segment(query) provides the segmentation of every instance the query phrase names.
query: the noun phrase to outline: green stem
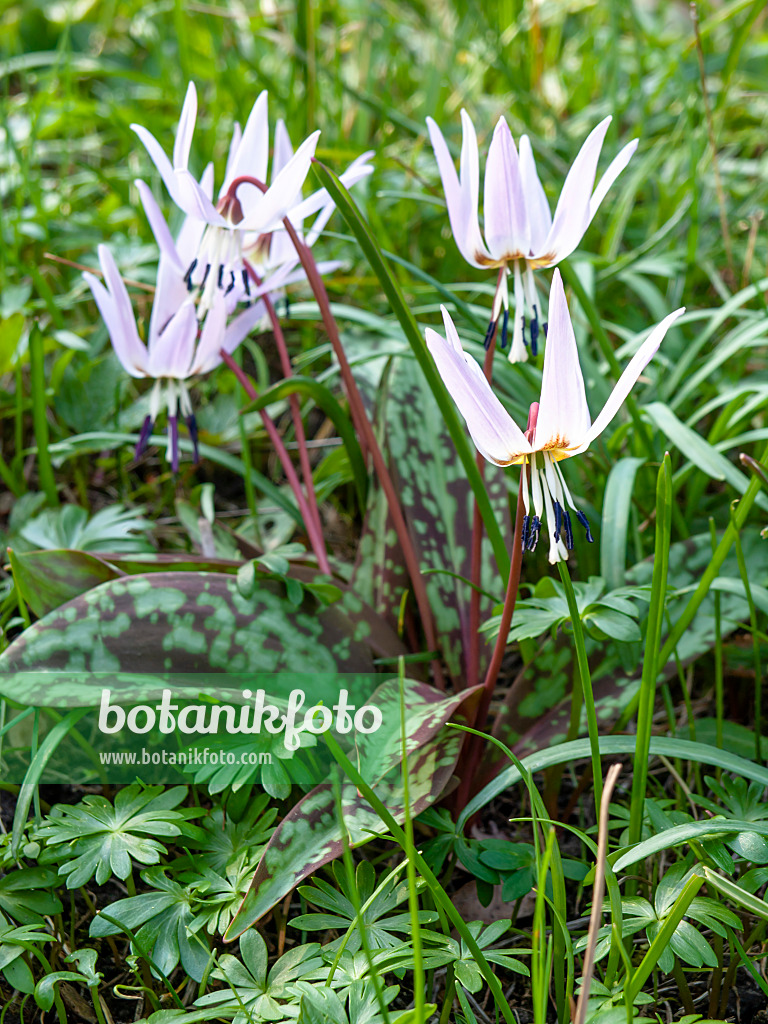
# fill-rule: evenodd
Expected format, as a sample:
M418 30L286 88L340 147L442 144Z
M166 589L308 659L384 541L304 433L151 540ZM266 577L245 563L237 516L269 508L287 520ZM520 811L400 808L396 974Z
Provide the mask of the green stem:
M721 615L721 600L719 591L714 591L713 595L714 601L715 641L714 655L715 659L715 693L716 715L716 746L722 750L723 744L724 693L723 684L723 649ZM709 521L713 556L717 547L717 540L714 519L710 517ZM719 768L717 774L719 780L720 773Z
M49 450L49 435L47 417L43 338L39 328L35 325L30 332L29 341L29 350L31 369L31 392L34 432L36 441L38 469L41 486L49 505L58 506L58 497Z
M664 618L669 556L669 543L671 527L671 460L667 452L657 477L655 543L652 584L639 697L636 747L630 808L629 843L633 845L639 842L641 836L653 715L659 666L658 655Z
M754 718L755 748L755 760L761 764L761 715L762 693L762 680L760 650L760 645L757 633L757 614L749 581L749 577L742 547L739 528L734 521L733 504L730 511L731 519L735 532L735 546L738 569L744 588L749 610L753 649L753 658L755 673Z
M600 805L602 794L602 779L597 718L583 629L576 599L566 561L558 561L558 568L565 592L572 624L574 641L586 712L593 775L596 813L599 819Z

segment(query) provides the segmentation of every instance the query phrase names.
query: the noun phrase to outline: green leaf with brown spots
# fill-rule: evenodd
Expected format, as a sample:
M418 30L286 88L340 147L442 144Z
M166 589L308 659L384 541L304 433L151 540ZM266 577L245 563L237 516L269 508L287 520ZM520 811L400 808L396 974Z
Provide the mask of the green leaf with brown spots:
M426 588L435 619L442 652L451 675L457 681L466 679L465 651L469 650L469 609L471 589L467 581L471 576L471 547L474 501L465 473L436 401L413 359L399 358L389 377L386 399L381 409L391 469L422 571L427 571ZM508 483L503 470L486 463L484 471L486 490L510 551L512 545ZM480 586L501 601L506 581L500 579L490 543L483 537ZM491 614L493 601L481 595L480 622ZM481 665L490 655L490 644L481 639ZM387 557L394 560L394 549L390 546Z
M87 552L72 550L15 551L9 548L8 553L15 584L22 598L32 613L39 619L68 601L104 582L118 578L124 574L105 560Z
M148 674L166 673L335 672L371 672L375 668L366 639L371 630L362 622L353 623L340 602L323 608L308 594L298 609L289 602L282 583L266 581L251 598L241 595L234 577L222 573L168 572L111 579L66 603L31 626L0 655L0 673L51 671ZM24 702L55 706L41 683L39 693L25 693ZM18 692L4 694L18 700Z
M245 900L226 934L229 941L242 933L312 872L339 856L343 850L345 833L351 847L359 845L386 831L386 826L349 781L342 781L339 789L329 783L316 787L285 816L267 845ZM406 679L404 696L406 749L408 753L410 803L412 816L421 812L440 798L453 773L464 735L460 730L444 728L448 721L472 719L481 686L447 697L425 684ZM382 711L382 727L367 735L356 734L352 756L366 779L400 823L406 818L401 765L402 751L399 682L395 678L380 686L368 702ZM336 802L340 791L343 831Z

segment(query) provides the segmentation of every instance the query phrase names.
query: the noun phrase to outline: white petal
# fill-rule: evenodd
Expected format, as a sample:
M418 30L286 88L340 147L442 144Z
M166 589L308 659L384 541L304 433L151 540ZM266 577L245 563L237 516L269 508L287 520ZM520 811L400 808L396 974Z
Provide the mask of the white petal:
M281 117L276 123L275 130L274 145L271 174L271 180L274 181L277 175L287 164L293 155L294 152L286 126Z
M160 251L172 264L176 266L182 275L186 269L179 258L176 246L170 230L150 189L143 181L137 179L135 183L148 221Z
M623 148L611 163L599 182L590 200L589 220L592 220L600 204L611 186L621 172L626 166L637 148L639 140L634 140Z
M491 254L496 259L510 257L527 256L530 249L530 238L518 156L514 141L505 119L501 117L496 126L489 150L485 173L484 200L484 227L486 243Z
M560 273L557 269L553 276L549 302L549 324L545 352L540 403L533 444L538 451L546 447L565 448L580 444L590 426L590 417L574 333L563 287Z
M233 178L232 170L234 163L242 138L242 131L239 123L235 122L233 126L233 132L228 153L224 179L219 194L220 199L226 190L228 184Z
M176 265L161 254L157 273L155 293L149 326L148 339L148 349L151 363L157 340L163 332L166 326L189 297L187 286L183 278L184 273Z
M182 169L175 171L162 148L155 138L141 125L134 124L130 126L142 142L160 174L173 201L187 214L214 224L225 223L213 206L209 197L188 170Z
M295 207L291 209L290 216L293 223L299 223L304 219L317 211L326 207L330 204L332 213L334 205L326 189L320 189L309 196ZM374 156L374 151L367 151L360 156L338 177L342 184L348 189L373 171L373 167L366 162Z
M93 275L87 272L83 275L90 288L106 326L115 352L126 371L133 377L141 377L147 373L147 351L139 336L128 294L110 251L103 244L97 249L107 288Z
M461 161L461 182L457 175L451 156L440 129L431 117L427 117L427 125L443 186L452 231L457 245L464 258L473 266L480 267L492 262L481 236L478 217L479 189L479 174L477 141L474 127L468 115L463 109L461 113L463 127Z
M213 300L212 305L205 318L189 375L204 373L220 362L219 352L223 344L226 327L227 316L224 297L218 289Z
M240 144L229 168L226 183L227 188L234 178L242 176L253 177L266 184L269 145L268 122L268 93L263 90L254 104L243 132Z
M590 202L599 156L611 118L607 116L588 136L568 173L560 195L549 234L541 252L532 255L551 256L548 265L553 265L569 255L577 247L590 222Z
M159 336L155 339L149 354L149 374L154 377L167 377L183 379L188 376L194 350L198 327L194 304L189 300L175 314Z
M519 157L522 185L528 217L530 237L530 248L532 252L540 251L546 239L552 224L552 218L548 202L537 172L530 141L527 135L523 135L519 142Z
M173 158L173 165L175 169L182 169L186 170L188 166L190 149L196 121L197 111L197 97L194 83L190 81L180 117L174 145Z
M320 132L316 131L306 139L279 174L266 193L256 197L254 189L248 189L242 200L244 219L239 226L243 230L269 231L277 227L295 202L308 173ZM246 195L248 202L248 208L246 208Z
M603 408L584 438L579 451L585 450L592 441L609 425L630 392L640 374L658 349L669 328L686 310L682 307L667 316L661 323L656 326L625 369Z
M498 465L509 465L523 454L531 453L531 446L493 392L482 370L472 357L464 353L455 328L447 310L442 308L447 339L428 327L426 334L426 341L443 381L465 420L476 447L485 458Z

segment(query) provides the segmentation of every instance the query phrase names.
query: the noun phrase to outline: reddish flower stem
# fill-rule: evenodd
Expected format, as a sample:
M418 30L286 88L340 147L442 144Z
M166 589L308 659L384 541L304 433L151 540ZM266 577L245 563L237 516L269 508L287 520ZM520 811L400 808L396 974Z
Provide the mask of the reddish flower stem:
M289 403L299 454L299 458L306 489L308 507L318 534L321 539L324 556L322 560L318 557L322 570L330 575L331 571L327 559L321 521L314 488L312 472L303 424L299 400L297 394L290 394ZM293 376L290 358L280 322L269 294L265 293L260 297L267 311L272 327L284 377L287 380ZM249 261L244 260L244 264L249 275L259 287L263 283ZM322 564L328 565L327 570Z
M437 646L437 637L423 579L418 562L397 495L372 427L366 415L364 406L341 341L324 284L309 247L301 240L289 218L285 217L282 222L293 244L319 306L324 325L338 361L350 408L351 417L356 427L364 459L370 451L376 473L387 500L390 513L406 563L429 648L434 651ZM240 176L231 183L226 197L234 200L239 186L247 183L267 192L266 184L251 176ZM445 684L441 666L437 660L433 660L432 667L436 684L443 690Z
M331 575L332 571L329 564L321 531L312 516L297 474L277 428L265 410L261 409L260 414L265 428L275 448L288 481L292 489L305 525L310 542L322 572ZM230 355L222 349L221 353L222 359L235 375L241 385L252 400L258 399L258 394L249 378Z
M378 479L387 499L389 510L408 570L428 646L432 650L437 649L437 639L432 615L418 561L393 483L372 427L367 417L361 396L355 381L340 338L323 280L317 269L310 249L301 240L287 217L283 223L296 250L320 309L324 325L338 361L347 394L351 414L361 440L370 453ZM433 659L432 666L436 684L442 689L445 685L441 665Z

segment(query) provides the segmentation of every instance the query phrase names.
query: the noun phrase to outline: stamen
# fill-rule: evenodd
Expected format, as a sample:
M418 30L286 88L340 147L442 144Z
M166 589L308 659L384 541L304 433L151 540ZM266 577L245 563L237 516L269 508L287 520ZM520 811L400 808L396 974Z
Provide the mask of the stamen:
M563 524L565 536L565 545L568 550L572 550L574 546L572 527L569 513L567 509L563 509Z
M198 431L196 419L193 413L190 413L186 418L186 422L191 441L193 445L194 461L195 464L199 463L200 459L198 445Z
M531 519L530 528L530 532L527 544L527 550L533 552L535 549L538 542L541 528L541 522L538 515L534 515Z
M594 543L594 539L591 533L589 522L585 514L581 511L577 510L575 513L576 517L585 529L587 542Z
M234 289L235 285L235 276L234 271L230 271L230 275L231 279L229 284L224 294L227 295Z
M501 349L505 351L507 344L507 339L509 315L509 309L505 308L501 332Z
M483 345L485 352L489 349L496 324L496 320L492 319L490 320L484 339Z
M192 275L197 266L198 262L198 258L196 256L192 261L186 272L183 279L187 285L188 290L191 291L193 287L192 280Z
M527 513L523 518L521 537L521 547L524 552L526 549L529 529L530 517Z
M250 285L250 277L247 270L243 268L242 272L242 277L244 289L249 298L251 294Z
M285 297L285 320L290 319L290 301L287 295Z
M151 416L147 415L144 420L134 452L134 458L139 458L142 453L146 449L148 440L151 434L153 425L153 420Z
M211 269L210 263L207 263L202 280L200 286L201 289L204 288Z
M537 344L539 333L539 325L538 314L536 305L533 305L533 315L530 326L530 342L532 355L535 357L537 354Z
M542 329L545 339L548 337L548 322L544 322L542 326Z
M556 542L560 540L560 535L563 519L563 510L559 501L555 499L554 502L555 526L554 533L553 535Z
M527 349L528 343L526 336L526 319L523 314L521 318L522 330L522 337L524 344Z
M169 446L171 450L171 468L174 473L178 472L179 464L178 426L177 416L169 416Z
M224 266L220 263L218 270L218 275L217 284L218 288L223 288L223 280Z

